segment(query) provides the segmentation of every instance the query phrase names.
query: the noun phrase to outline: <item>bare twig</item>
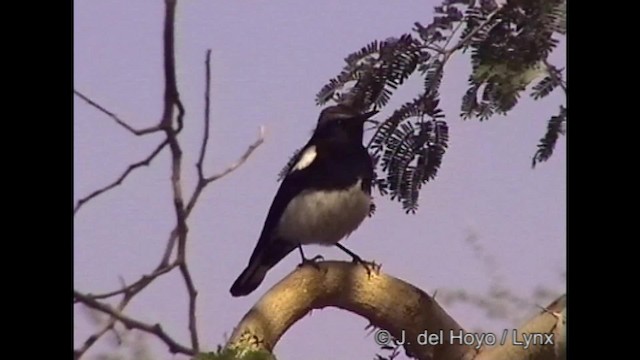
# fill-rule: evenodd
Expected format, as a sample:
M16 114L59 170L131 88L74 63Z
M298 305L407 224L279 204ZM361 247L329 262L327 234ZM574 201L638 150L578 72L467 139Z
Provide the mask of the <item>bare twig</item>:
M100 189L96 190L87 196L78 200L74 209L74 216L82 206L92 199L110 190L115 187L120 185L132 171L140 167L144 166L148 166L151 162L164 148L168 143L166 139L160 143L153 152L144 159L138 162L129 165L125 171L112 183Z
M95 299L103 299L111 297L122 294L132 294L134 295L140 291L144 288L151 282L162 275L166 274L175 268L179 265L177 262L171 264L161 268L157 269L152 273L147 275L144 275L139 279L133 283L127 286L123 286L122 289L110 292L99 294L89 294L89 296Z
M114 319L121 322L126 327L129 329L137 329L154 335L161 339L169 348L172 353L180 353L192 356L196 354L194 350L178 343L169 336L162 328L159 324L152 325L133 319L122 314L121 310L112 308L110 305L102 303L87 295L83 294L78 291L74 290L74 299L87 306L110 315Z
M74 359L80 359L89 348L99 339L107 332L108 332L111 327L112 321L108 321L110 322L97 332L88 337L85 341L81 348L77 349L74 349Z
M247 148L245 152L240 158L221 173L209 177L205 177L203 167L204 160L209 137L210 121L210 84L211 80L210 65L210 60L211 50L209 49L206 54L205 65L205 76L206 80L205 91L205 111L203 139L200 150L198 161L196 165L199 177L197 186L192 196L187 205L186 210L187 215L191 212L200 194L208 184L225 176L232 172L248 160L252 153L264 142L265 134L265 128L262 126L257 140Z
M150 275L144 275L139 280L128 286L124 283L122 289L108 293L95 295L89 294L83 295L86 297L97 301L97 299L106 298L121 294L124 295L118 306L118 311L123 311L130 301L156 278L171 271L173 269L179 265L176 261L174 263L156 271ZM100 330L88 338L80 349L74 350L74 359L79 359L97 340L114 327L116 319L112 316L106 325ZM74 297L74 303L82 302L82 298Z
M74 359L80 359L89 348L101 337L110 330L114 330L115 331L114 327L116 320L114 317L110 317L110 318L106 325L100 330L88 338L80 349L74 350ZM130 300L126 295L121 301L117 307L117 311L120 312L124 309ZM74 296L74 303L81 302L81 300ZM88 295L87 296L95 300L95 298Z
M187 204L185 211L185 217L188 218L195 206L199 197L208 184L229 174L245 163L252 154L265 140L265 128L261 125L259 135L255 142L250 145L242 156L222 172L207 178L199 178L198 182ZM177 228L174 228L168 240L164 255L157 269L164 267L169 262L172 253L175 246L175 242L178 238L178 233Z
M171 232L167 241L164 254L157 268L158 269L165 267L169 262L172 254L175 247L175 242L178 237L178 230L177 225ZM188 217L188 214L185 215Z
M100 105L90 98L79 91L74 89L74 94L89 104L113 119L115 122L136 136L140 136L159 131L162 129L157 125L152 127L141 129L135 129L122 120L116 115L112 112Z
M261 125L258 139L254 143L250 145L242 156L235 162L222 172L207 178L204 180L208 183L218 180L234 171L239 167L246 162L253 152L264 142L266 129Z
M206 54L205 65L205 112L204 127L203 140L201 146L200 152L196 167L197 167L199 179L204 179L204 174L203 165L207 146L209 137L210 119L210 83L211 81L210 64L211 49L208 49Z

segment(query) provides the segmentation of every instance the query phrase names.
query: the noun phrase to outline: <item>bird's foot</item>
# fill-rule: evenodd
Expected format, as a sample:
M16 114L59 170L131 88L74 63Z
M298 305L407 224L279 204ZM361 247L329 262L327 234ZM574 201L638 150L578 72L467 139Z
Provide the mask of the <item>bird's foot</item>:
M320 255L317 255L310 259L306 258L303 258L302 262L298 265L298 267L302 267L306 265L310 265L317 269L317 270L321 270L318 264L319 261L323 261L324 257Z

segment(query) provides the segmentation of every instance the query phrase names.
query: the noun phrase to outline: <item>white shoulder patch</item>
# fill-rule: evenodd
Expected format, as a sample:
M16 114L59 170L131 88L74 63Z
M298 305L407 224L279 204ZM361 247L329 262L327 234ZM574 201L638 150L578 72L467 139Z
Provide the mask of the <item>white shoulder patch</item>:
M317 155L315 145L313 145L306 149L300 157L298 161L293 168L292 171L301 170L307 167L313 162Z

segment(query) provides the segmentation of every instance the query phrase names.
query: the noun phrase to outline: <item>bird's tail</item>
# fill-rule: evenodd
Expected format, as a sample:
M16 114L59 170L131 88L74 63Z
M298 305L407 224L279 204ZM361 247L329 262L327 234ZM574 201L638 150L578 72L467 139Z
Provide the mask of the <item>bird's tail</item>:
M255 290L263 281L268 271L288 254L295 249L296 246L287 241L279 239L272 239L274 240L259 249L253 254L248 265L233 284L230 290L231 295L235 297L246 296Z

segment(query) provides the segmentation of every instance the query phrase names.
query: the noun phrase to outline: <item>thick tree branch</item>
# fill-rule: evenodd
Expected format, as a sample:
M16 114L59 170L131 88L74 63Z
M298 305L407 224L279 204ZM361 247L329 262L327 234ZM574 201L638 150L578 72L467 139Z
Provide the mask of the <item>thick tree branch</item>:
M305 266L298 268L268 291L244 317L234 330L227 346L233 348L246 348L271 351L283 334L297 321L312 310L331 306L340 308L365 317L375 326L387 330L396 338L414 339L426 330L435 333L443 329L446 337L451 329L456 332L464 330L432 298L421 290L403 281L387 275L373 272L369 275L362 265L344 262L328 261L318 263L318 269L311 266ZM428 359L431 355L435 359L471 359L475 354L473 347L445 340L442 344L430 346L420 346L415 342L405 347L408 352L419 359Z
M332 306L352 312L367 318L373 326L389 331L396 339L403 339L407 342L404 346L407 353L418 359L447 360L462 360L466 359L489 360L503 359L520 360L528 359L535 360L557 359L555 346L547 343L524 347L523 333L548 334L561 331L557 314L565 307L562 297L517 331L509 330L503 346L480 348L478 343L470 344L450 336L475 336L479 334L467 332L438 305L434 298L408 283L388 275L374 272L370 274L360 265L344 262L328 261L318 263L318 269L308 265L298 268L269 290L240 321L227 344L228 348L271 351L284 333L297 321L312 310ZM443 337L433 345L421 345L416 342L408 343L426 332L430 334L439 334ZM501 334L496 334L498 344ZM547 338L541 335L539 342Z
M565 320L558 315L566 308L566 297L563 295L554 301L539 313L518 329L509 331L503 346L496 346L484 348L474 360L550 360L563 359L565 337L562 331L562 325ZM525 336L529 337L529 343L528 345Z

